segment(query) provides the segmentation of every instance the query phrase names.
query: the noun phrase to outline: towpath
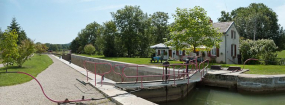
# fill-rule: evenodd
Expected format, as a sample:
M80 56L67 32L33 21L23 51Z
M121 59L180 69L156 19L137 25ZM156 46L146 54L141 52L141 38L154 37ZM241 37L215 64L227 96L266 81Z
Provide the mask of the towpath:
M36 78L39 80L43 87L45 92L51 99L58 100L64 100L67 98L70 100L74 100L81 99L83 95L85 99L92 98L104 98L104 96L98 91L94 88L88 85L83 85L75 79L84 80L86 79L86 77L60 61L53 56L49 55L49 57L55 62L51 65L45 70L39 74ZM40 88L40 87L35 80L31 80L31 81L21 84L17 85L0 87L0 105L5 105L3 104L10 105L52 105L57 104L48 100L43 94ZM108 99L102 99L104 100L90 101L88 102L76 103L81 105L90 104L94 104L101 105L99 104L108 105L115 105L115 103L114 103Z

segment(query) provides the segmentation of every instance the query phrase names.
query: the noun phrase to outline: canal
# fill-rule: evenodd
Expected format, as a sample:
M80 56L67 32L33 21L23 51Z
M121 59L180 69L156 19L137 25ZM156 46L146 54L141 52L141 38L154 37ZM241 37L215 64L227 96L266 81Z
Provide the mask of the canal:
M235 91L233 91L223 88L204 87L200 87L195 89L186 97L181 100L164 103L158 103L161 105L285 105L285 93L264 94L254 95L245 94L241 94Z

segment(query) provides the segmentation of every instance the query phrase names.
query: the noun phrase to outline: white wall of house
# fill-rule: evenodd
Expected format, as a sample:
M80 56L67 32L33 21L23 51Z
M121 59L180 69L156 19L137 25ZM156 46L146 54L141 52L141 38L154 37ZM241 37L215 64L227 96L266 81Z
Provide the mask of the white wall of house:
M238 59L237 56L239 54L240 54L239 47L239 40L240 36L237 31L235 25L231 25L231 26L228 30L221 38L222 42L220 42L219 55L219 57L216 57L216 62L221 62L225 63L230 64L238 63ZM232 45L235 45L236 47L236 51L234 51L234 47L233 50L233 55L236 55L236 56L232 56L231 51ZM205 52L206 56L205 58L208 59L210 59L210 56L209 58L207 52ZM212 55L214 50L215 52L215 46L214 49L211 50L211 53ZM232 31L235 32L235 36L234 34L232 39ZM234 54L234 52L236 52L236 54Z
M226 62L227 64L231 64L238 63L238 60L237 55L238 55L240 51L239 50L239 40L240 36L237 31L234 25L232 25L228 31L227 30L226 37ZM232 45L235 45L236 47L235 49L233 46L233 57L232 54ZM236 34L235 35L234 34L232 38L232 31ZM234 51L235 50L237 51Z
M156 51L155 56L161 56L163 54L164 50L166 51L167 55L164 55L163 59L165 59L169 58L169 49L155 49ZM160 55L158 55L158 51L160 51Z

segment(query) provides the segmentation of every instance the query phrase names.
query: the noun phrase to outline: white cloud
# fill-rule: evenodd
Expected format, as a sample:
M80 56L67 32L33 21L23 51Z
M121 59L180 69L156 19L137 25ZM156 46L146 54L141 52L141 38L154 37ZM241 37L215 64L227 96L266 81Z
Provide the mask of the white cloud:
M278 16L278 23L282 25L281 26L285 27L285 11L284 13L285 8L285 4L282 5L275 8L274 9L275 13L276 12Z

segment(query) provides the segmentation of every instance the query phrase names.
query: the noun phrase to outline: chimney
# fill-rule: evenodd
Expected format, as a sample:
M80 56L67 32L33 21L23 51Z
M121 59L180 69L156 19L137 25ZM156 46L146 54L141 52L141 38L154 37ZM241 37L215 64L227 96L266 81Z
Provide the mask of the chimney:
M213 22L211 19L211 17L209 21L210 23L214 23Z

